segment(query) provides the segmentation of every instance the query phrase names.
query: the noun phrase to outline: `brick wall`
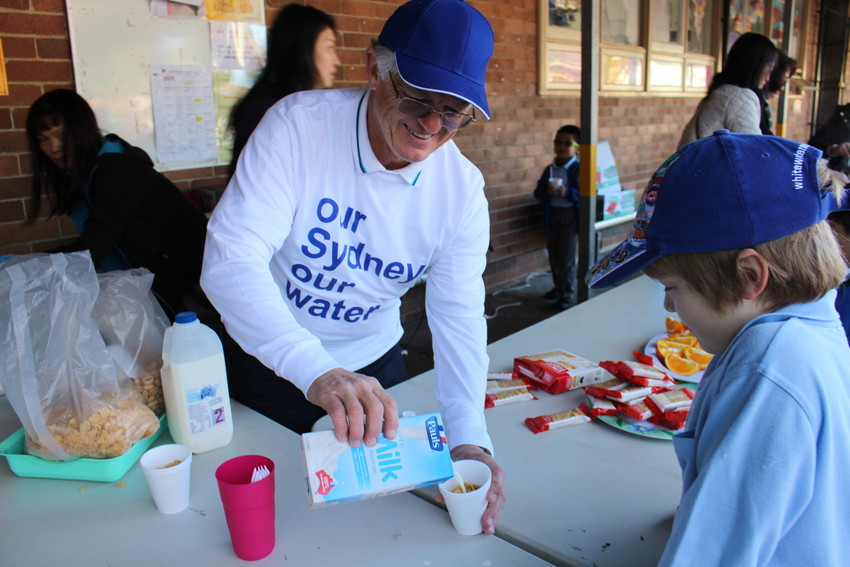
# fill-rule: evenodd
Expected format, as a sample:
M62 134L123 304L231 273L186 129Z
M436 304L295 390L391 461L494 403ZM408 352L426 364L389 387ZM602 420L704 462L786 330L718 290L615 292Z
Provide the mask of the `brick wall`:
M541 96L537 94L537 1L471 0L489 19L494 28L497 43L488 74L488 93L493 119L471 125L454 138L466 155L479 166L485 177L492 222L491 250L485 278L489 290L497 289L523 279L529 272L547 269L539 206L530 194L537 179L552 155L551 141L558 126L579 120L579 96ZM64 219L40 219L32 225L23 224L31 169L23 129L28 106L42 93L57 87L73 87L73 73L63 0L0 0L0 37L3 41L11 95L0 98L0 253L26 253L46 249L76 234L72 224ZM599 139L611 143L623 186L641 189L653 171L674 149L682 128L701 97L625 95L599 97ZM308 3L335 15L340 33L339 54L343 66L338 87L364 85L363 50L400 1L356 0L313 0ZM212 167L166 173L183 191L224 184L226 167ZM789 115L788 137L808 138L811 94L806 92L800 100L801 113ZM271 24L278 9L290 0L266 0L266 21ZM406 311L413 312L421 307L421 291L415 290L406 301ZM812 2L809 29L816 30L816 2ZM815 31L807 37L812 46L816 40ZM810 48L810 70L813 66L814 50Z

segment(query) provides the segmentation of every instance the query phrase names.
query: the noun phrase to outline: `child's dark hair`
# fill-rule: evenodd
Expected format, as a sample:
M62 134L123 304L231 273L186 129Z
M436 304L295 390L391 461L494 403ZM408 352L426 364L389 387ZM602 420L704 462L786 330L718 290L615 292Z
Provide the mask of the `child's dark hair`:
M102 140L94 112L86 101L77 92L66 89L55 89L44 94L31 105L26 122L26 132L33 162L33 172L29 221L33 221L39 215L42 196L47 196L52 204L51 215L68 213L73 203L81 198L89 173L94 165ZM63 154L72 156L71 168L64 170L56 165L40 150L39 139L41 133L57 126L63 127Z
M574 125L565 125L560 127L556 133L556 136L560 134L567 134L573 137L576 142L581 143L581 132L579 127Z

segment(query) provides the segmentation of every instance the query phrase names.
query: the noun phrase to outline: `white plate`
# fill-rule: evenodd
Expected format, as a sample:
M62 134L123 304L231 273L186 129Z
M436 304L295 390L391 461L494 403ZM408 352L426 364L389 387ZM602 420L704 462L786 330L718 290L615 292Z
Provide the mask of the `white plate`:
M619 412L617 416L597 416L599 420L611 426L631 434L649 438L670 440L678 432L667 429L660 425L645 421L637 421Z
M646 345L644 349L644 353L652 358L655 365L665 370L671 378L677 381L698 384L704 374L705 370L698 370L695 374L688 376L681 375L668 369L657 356L656 339L669 337L667 333L661 333L651 338Z

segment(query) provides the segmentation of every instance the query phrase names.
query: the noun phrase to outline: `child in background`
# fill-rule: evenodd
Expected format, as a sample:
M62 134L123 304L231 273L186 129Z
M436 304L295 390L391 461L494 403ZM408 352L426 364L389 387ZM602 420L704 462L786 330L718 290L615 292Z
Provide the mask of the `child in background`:
M843 203L837 206L835 211L830 214L828 218L829 223L832 228L844 256L845 262L850 263L850 197L845 196ZM850 341L850 272L847 277L837 290L836 301L835 305L840 317L849 343Z
M683 493L660 566L797 565L840 565L850 556L850 482L850 349L834 306L837 287L845 277L845 266L835 239L825 219L842 191L816 147L771 136L733 134L723 130L681 149L663 164L646 187L630 237L590 270L586 279L592 289L616 284L641 270L665 286L664 306L689 326L706 350L716 354L702 378L684 430L672 439L683 475Z
M578 210L579 204L578 181L579 170L578 151L580 140L580 129L573 125L564 125L557 131L554 142L555 160L545 168L535 188L534 196L544 203L544 223L547 233L547 248L554 286L546 295L546 299L556 300L559 309L566 309L575 303L576 256L578 243Z

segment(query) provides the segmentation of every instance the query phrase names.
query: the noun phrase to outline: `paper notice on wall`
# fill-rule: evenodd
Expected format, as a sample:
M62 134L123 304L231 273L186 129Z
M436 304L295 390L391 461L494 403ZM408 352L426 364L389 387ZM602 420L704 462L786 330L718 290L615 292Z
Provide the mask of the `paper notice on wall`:
M216 117L211 68L207 66L191 65L150 65L150 72L156 151L158 160L163 163L189 161L199 161L216 160Z
M609 144L607 141L601 141L597 146L597 195L603 195L615 193L621 191L621 185L614 157Z
M180 1L162 0L150 0L150 7L151 14L157 17L175 19L204 19L206 15L206 11L203 0L184 0Z
M267 38L266 29L264 25L236 22L210 21L210 37L212 66L217 69L228 69L261 70L265 64Z
M248 22L262 24L265 22L264 4L261 0L205 0L205 4L207 13L207 19L214 20Z

